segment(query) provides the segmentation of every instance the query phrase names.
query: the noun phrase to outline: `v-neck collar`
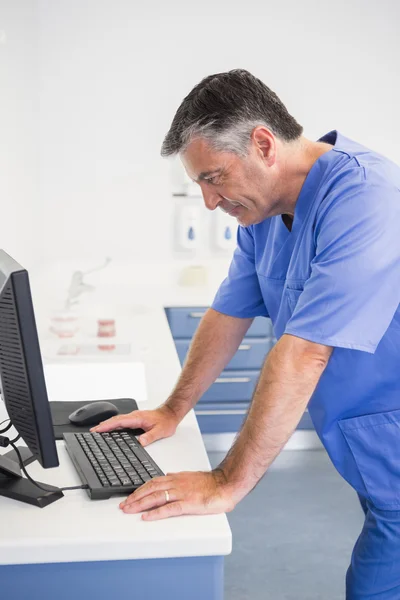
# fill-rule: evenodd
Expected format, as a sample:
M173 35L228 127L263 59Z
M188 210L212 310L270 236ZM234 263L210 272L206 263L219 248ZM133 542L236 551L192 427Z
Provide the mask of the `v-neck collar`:
M285 225L289 235L294 235L299 231L312 205L312 199L315 198L320 187L323 182L325 173L329 169L333 152L338 149L338 142L341 136L338 131L334 130L317 140L328 143L333 144L332 148L320 156L313 164L305 180L301 189L295 206L294 217L291 231L289 231Z

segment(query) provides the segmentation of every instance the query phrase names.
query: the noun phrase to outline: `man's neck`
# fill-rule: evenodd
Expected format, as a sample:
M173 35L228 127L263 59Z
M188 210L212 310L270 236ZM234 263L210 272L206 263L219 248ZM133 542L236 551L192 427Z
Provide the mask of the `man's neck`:
M282 213L293 217L296 203L306 178L315 162L324 154L332 149L332 145L321 142L314 142L302 137L295 145L288 144L286 152L284 174L283 178L284 184L284 188L281 195L283 200Z

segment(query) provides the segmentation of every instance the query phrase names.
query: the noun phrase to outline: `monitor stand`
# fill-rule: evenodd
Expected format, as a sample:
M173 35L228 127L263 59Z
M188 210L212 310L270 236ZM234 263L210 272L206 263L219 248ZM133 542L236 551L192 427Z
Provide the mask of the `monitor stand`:
M58 488L39 482L38 483L49 490L47 491L43 490L35 485L30 480L23 477L15 452L13 451L0 456L0 496L3 496L42 508L50 504L63 497L63 492ZM22 458L25 466L34 460L34 458L28 449L22 447L17 449L21 452Z

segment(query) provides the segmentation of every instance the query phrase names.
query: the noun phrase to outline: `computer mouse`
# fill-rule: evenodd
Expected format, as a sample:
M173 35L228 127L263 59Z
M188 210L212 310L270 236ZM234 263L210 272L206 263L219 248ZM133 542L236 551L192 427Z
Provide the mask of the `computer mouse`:
M69 419L72 424L79 426L96 425L105 420L120 413L118 410L112 403L105 401L93 401L81 407L69 415Z

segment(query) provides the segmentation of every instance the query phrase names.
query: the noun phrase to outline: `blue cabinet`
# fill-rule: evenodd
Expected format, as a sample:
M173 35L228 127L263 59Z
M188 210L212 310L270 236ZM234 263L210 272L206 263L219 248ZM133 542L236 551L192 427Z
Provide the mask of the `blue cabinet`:
M196 405L195 410L201 431L206 433L238 432L245 417L265 358L276 341L274 337L271 321L263 317L256 317L236 353L220 376L204 395ZM208 307L169 307L165 309L167 317L176 346L179 358L182 366L189 349L192 337ZM313 428L307 411L298 427L305 429Z

